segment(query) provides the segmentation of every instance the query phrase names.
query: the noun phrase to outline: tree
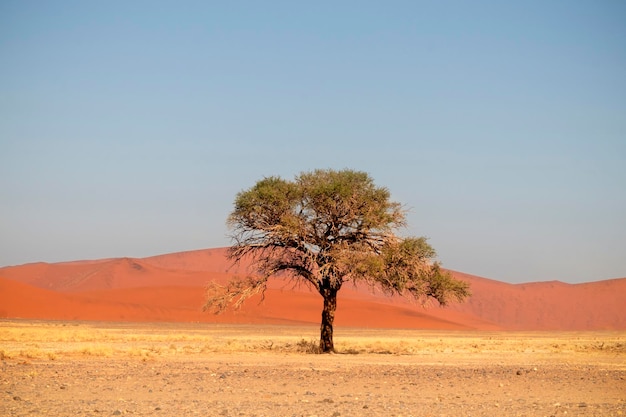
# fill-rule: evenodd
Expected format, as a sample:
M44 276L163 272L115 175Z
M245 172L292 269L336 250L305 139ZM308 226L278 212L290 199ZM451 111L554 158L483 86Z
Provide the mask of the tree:
M310 284L323 298L320 341L320 352L334 352L333 325L337 303L337 293L345 282L363 282L392 294L408 295L416 299L433 299L445 306L452 298L461 301L469 295L468 284L455 279L435 261L435 252L424 237L399 237L394 232L405 225L405 212L399 203L390 201L390 192L385 188L376 186L367 173L345 169L339 171L328 169L302 173L290 182L277 177L268 177L259 181L251 188L236 195L233 211L227 219L232 232L233 245L229 249L229 257L235 265L245 259L255 270L245 278L236 277L225 288L215 284L210 286L205 310L222 311L232 304L237 309L247 298L265 291L268 279L276 274L287 273L292 278Z

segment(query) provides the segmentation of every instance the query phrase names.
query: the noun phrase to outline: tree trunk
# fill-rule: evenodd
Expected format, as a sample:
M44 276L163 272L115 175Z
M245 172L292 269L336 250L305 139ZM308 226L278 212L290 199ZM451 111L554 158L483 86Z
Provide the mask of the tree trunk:
M323 353L327 353L334 352L333 333L333 325L337 303L337 289L331 288L324 288L320 291L324 301L324 306L322 314L320 345L320 351Z

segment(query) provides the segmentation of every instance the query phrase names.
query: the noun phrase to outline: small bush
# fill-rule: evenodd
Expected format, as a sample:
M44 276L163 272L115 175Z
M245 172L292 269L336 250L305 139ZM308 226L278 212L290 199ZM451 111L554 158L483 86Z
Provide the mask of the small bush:
M295 350L300 353L317 354L321 353L318 341L313 340L309 340L301 339L295 346Z

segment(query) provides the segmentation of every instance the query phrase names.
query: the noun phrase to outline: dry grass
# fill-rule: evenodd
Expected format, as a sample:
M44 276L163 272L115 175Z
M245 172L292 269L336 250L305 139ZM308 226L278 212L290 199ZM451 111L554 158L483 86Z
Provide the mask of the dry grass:
M67 357L122 357L136 358L144 361L165 358L239 353L288 354L299 355L317 353L318 327L185 324L145 324L5 320L0 322L0 360L54 360ZM513 354L521 360L539 361L544 360L580 363L591 360L597 361L626 362L626 332L465 332L340 328L335 332L335 343L338 355L391 355L419 357L427 362L429 358L440 361L451 358L468 362L484 360L505 361Z

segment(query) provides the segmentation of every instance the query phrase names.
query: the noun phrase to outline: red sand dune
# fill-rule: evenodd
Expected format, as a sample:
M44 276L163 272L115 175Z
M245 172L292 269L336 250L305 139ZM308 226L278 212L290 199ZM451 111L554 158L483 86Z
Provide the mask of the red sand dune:
M487 321L497 323L505 329L518 330L604 330L626 329L626 304L623 299L626 294L626 278L578 284L569 284L557 281L516 284L509 284L456 272L453 272L456 277L471 283L473 296L464 303L450 306L451 310L474 315Z
M224 248L176 253L140 259L123 258L50 264L40 263L0 268L0 317L75 320L200 322L290 324L319 323L322 304L321 297L305 285L295 286L284 278L272 279L263 304L257 299L249 300L240 311L230 311L218 316L201 311L206 283L210 281L224 283L238 271L230 267ZM626 330L626 308L622 300L626 290L626 278L572 285L559 282L545 282L514 285L461 273L453 272L457 277L470 283L473 295L465 303L452 305L448 308L425 307L400 297L389 297L364 287L346 284L339 294L336 325L381 328L512 330Z

